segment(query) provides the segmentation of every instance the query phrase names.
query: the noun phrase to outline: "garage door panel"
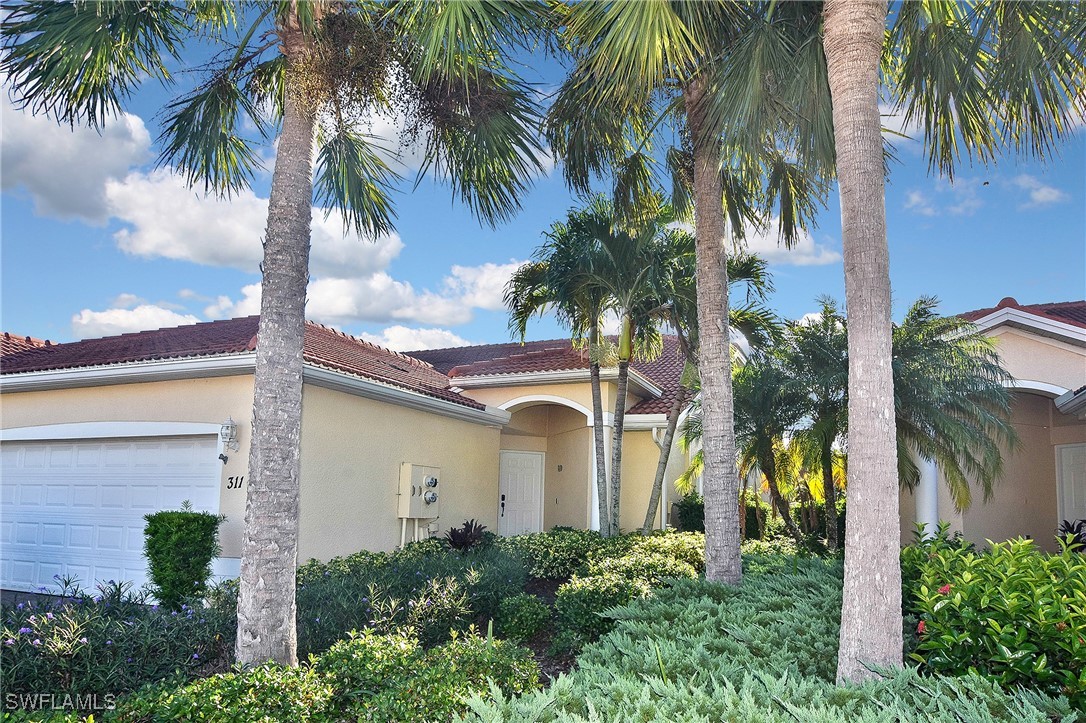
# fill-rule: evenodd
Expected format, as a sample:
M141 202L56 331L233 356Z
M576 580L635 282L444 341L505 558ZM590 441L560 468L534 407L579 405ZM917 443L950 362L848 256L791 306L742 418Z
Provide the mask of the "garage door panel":
M196 510L218 512L222 466L217 457L217 440L210 436L66 442L5 442L3 446L2 513L0 517L0 538L4 546L0 571L0 587L16 589L56 588L55 575L78 578L82 586L91 590L97 582L106 580L131 581L137 588L147 580L143 555L145 515L161 509L177 509L188 499Z

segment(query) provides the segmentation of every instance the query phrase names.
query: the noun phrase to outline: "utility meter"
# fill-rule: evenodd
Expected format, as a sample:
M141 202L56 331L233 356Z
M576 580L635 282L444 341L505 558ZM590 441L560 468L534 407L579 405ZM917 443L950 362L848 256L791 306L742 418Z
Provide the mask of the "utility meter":
M399 483L398 514L400 518L416 519L425 518L436 518L440 516L440 505L439 500L441 472L440 468L426 466L402 462Z

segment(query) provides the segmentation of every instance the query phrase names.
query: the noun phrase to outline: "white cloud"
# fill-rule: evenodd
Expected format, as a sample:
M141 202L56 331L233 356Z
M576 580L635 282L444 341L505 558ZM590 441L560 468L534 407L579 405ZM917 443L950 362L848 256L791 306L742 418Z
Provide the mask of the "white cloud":
M882 134L885 140L897 147L902 147L919 150L923 137L923 128L914 120L907 123L902 110L893 108L887 104L880 104L879 108L881 124L883 129Z
M923 192L916 190L907 191L904 208L925 216L936 216L936 209L931 205L931 201Z
M810 232L802 231L791 249L785 247L777 232L779 220L773 217L765 229L747 228L744 246L749 252L757 254L771 264L780 264L801 266L833 264L839 262L842 258L840 253L822 244L816 243Z
M129 293L121 293L112 301L111 308L120 309L131 309L142 304L146 304L146 300L136 295Z
M471 345L470 342L450 331L438 328L424 328L416 329L405 327L401 325L395 325L385 329L378 335L364 333L359 335L363 340L397 351L413 351L463 346Z
M120 180L106 181L106 195L111 214L128 225L114 235L121 250L142 257L163 257L214 266L226 266L254 272L258 269L263 251L261 243L267 220L267 199L258 197L250 190L240 191L229 199L203 195L187 187L183 179L169 169L159 169L150 173L134 172ZM340 216L313 208L311 270L315 274L365 274L384 269L401 251L403 245L397 234L383 236L374 241L365 240L353 233L346 233Z
M101 311L84 309L72 317L71 323L73 335L79 339L107 336L139 331L198 323L201 319L189 314L180 314L172 310L151 304L141 304L132 308L112 308Z
M445 294L458 296L463 304L489 310L501 310L505 308L503 299L506 285L514 273L525 262L521 261L512 261L505 264L485 263L480 266L471 267L454 265L449 276L443 280Z
M984 206L984 202L978 193L983 184L978 180L961 178L952 183L944 179L940 178L932 180L926 190L912 189L906 191L904 208L916 214L928 217L934 217L946 215L963 216L971 216Z
M234 318L258 314L260 310L261 283L247 285L241 289L242 297L236 302L226 295L221 295L210 305L204 309L205 316L210 319Z
M1039 178L1026 174L1022 174L1013 179L1013 186L1028 192L1029 200L1017 206L1021 210L1041 207L1068 200L1068 194L1057 188L1044 184Z
M63 126L44 116L35 116L15 108L5 95L0 101L0 114L3 130L0 140L0 186L3 190L27 189L37 214L64 220L78 219L93 224L103 224L109 216L105 194L105 185L108 180L122 177L133 167L148 161L151 138L140 117L126 113L107 121L102 135L89 128Z

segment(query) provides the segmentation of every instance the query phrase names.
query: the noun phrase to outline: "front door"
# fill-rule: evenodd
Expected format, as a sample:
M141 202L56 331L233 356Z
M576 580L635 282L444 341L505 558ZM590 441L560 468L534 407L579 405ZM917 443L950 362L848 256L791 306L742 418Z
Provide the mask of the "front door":
M544 456L542 452L500 451L499 488L499 512L498 534L505 536L542 531L543 460Z
M1060 492L1060 515L1062 520L1073 521L1086 518L1086 443L1057 446L1057 470Z

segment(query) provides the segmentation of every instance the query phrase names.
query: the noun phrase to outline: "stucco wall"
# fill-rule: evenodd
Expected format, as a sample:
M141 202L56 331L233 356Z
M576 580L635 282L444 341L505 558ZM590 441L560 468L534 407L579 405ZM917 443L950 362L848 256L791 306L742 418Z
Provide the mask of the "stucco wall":
M438 535L470 518L496 530L499 429L409 409L308 385L303 389L302 476L299 559L324 559L361 550L389 550L399 544L400 524L397 515L397 497L400 463L407 462L440 468L441 517L436 524Z
M549 437L545 466L544 503L544 529L549 529L557 525L585 528L589 527L590 488L592 477L591 429L583 426L583 414L580 427L559 432ZM554 414L559 415L563 410L553 409Z
M979 542L986 540L1000 541L1021 535L1030 535L1043 549L1054 549L1053 537L1057 525L1055 460L1049 432L1052 403L1049 399L1029 394L1014 394L1013 422L1018 432L1021 444L1011 455L1004 452L1004 474L995 486L993 496L986 504L978 493L971 507L963 513L963 533L967 538Z
M1001 327L991 332L1004 365L1015 379L1041 381L1060 386L1069 390L1077 388L1086 382L1086 349L1052 339L1005 327Z
M640 431L626 430L623 435L622 484L620 507L620 526L623 531L628 532L640 530L644 520L659 458L659 448L652 439L651 431Z
M228 478L247 475L253 392L253 378L249 374L225 377L141 383L32 392L6 393L0 396L4 429L21 427L83 422L196 422L219 425L229 416L237 422L240 448L237 452L227 451L229 462L223 466L220 491L220 512L228 518L219 530L223 557L240 557L245 504L245 486L239 489L226 489Z

